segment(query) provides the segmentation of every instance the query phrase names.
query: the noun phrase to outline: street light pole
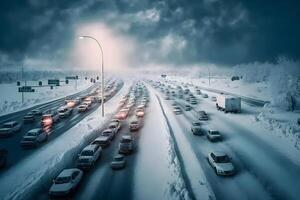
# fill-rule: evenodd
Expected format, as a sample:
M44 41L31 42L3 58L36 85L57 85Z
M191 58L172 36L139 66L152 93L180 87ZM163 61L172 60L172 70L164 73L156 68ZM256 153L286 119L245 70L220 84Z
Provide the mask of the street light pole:
M102 117L104 117L104 64L103 49L101 45L98 41L98 40L93 37L85 35L78 38L83 39L85 38L94 40L98 45L99 46L102 58L101 76L101 95L102 101L101 99L102 109Z

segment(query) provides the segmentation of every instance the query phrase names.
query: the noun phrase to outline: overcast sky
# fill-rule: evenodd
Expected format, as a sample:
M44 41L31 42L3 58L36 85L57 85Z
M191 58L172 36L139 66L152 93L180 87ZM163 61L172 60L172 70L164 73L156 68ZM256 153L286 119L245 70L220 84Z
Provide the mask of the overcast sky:
M195 65L199 63L210 63L218 65L227 66L257 61L274 61L279 56L286 56L292 59L300 60L300 1L296 0L167 0L163 1L145 0L8 0L1 3L0 12L0 68L17 67L21 64L36 66L44 65L57 67L87 65L97 62L97 46L90 41L83 44L78 42L76 38L78 35L85 34L94 36L101 41L104 49L106 64L112 66L141 67L151 64L165 64L178 66L185 65Z

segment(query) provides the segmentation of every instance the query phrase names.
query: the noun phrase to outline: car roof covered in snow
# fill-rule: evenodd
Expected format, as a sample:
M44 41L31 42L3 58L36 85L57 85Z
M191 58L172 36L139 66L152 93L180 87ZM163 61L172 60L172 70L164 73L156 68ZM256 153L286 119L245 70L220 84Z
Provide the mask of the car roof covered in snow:
M64 177L71 176L74 171L81 171L79 169L75 168L71 168L69 169L65 169L60 173L58 177Z
M216 156L219 157L228 155L224 152L222 151L213 151L212 153Z

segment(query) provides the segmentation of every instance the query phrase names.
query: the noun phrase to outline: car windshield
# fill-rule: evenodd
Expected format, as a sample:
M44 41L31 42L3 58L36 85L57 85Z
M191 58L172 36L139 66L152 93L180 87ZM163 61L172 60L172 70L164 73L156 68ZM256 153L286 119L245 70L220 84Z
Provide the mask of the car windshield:
M196 126L200 126L201 125L200 122L193 122L193 125Z
M93 151L88 150L84 150L81 154L83 156L93 156Z
M55 184L62 184L70 182L71 177L69 176L65 177L59 177L55 179Z
M124 157L118 156L113 159L116 161L121 161L125 158Z
M215 157L215 162L220 163L228 163L230 160L228 156L226 155L222 156L219 156Z
M219 135L219 132L217 131L210 131L210 134L213 135Z
M29 136L36 136L36 132L32 131L31 131L26 134Z

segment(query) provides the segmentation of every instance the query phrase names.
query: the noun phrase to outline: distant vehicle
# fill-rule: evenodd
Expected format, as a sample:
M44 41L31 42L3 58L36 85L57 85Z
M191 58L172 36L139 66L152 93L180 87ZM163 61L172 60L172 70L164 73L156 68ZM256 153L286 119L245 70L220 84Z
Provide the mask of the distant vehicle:
M186 106L185 104L185 111L189 111L193 109L192 108L191 106L187 104Z
M119 145L119 153L123 154L127 154L131 153L134 149L134 140L131 135L123 135L121 139Z
M72 108L79 104L81 101L78 97L78 100L77 98L75 99L66 99L65 102L66 106L70 108Z
M234 175L235 171L235 169L232 163L231 162L231 158L229 158L229 156L223 152L215 151L217 152L213 152L209 153L208 157L208 161L210 164L212 168L214 168L215 171L217 175L225 176L229 176Z
M55 179L53 182L53 183L49 190L49 195L53 197L65 196L69 196L70 195L75 191L83 177L83 173L80 169L74 168L70 168L72 169L66 169L61 172Z
M198 104L197 100L196 99L192 99L190 102L190 104L194 105Z
M53 111L52 113L48 114L46 114L42 115L42 119L41 122L42 126L50 126L54 124L55 122L59 121L59 116L58 112Z
M215 96L211 96L211 100L213 101L217 101L217 98Z
M136 120L131 121L129 127L130 131L138 131L142 125L142 120L140 120L136 119Z
M0 168L2 168L6 166L7 160L7 154L8 154L7 150L3 149L0 149Z
M184 89L184 94L187 94L191 91L189 89Z
M71 115L73 111L73 109L69 107L65 106L58 109L59 116L62 118L65 118Z
M144 109L137 109L136 112L136 117L144 117L145 114Z
M170 100L170 97L169 96L165 96L165 100Z
M203 131L201 129L201 123L198 121L196 121L192 123L192 125L191 130L192 134L197 135L203 135Z
M20 143L21 143L21 146L26 148L29 147L34 147L38 145L38 144L43 142L47 140L48 139L48 135L40 128L36 128L29 131L23 136L23 138Z
M186 98L185 96L185 101L190 102L190 97L188 95Z
M35 109L31 111L32 114L37 115L42 115L42 111L39 109Z
M93 141L92 144L96 144L101 146L103 148L107 147L107 145L108 147L111 141L109 136L101 136L103 135L100 136Z
M116 114L116 118L120 120L125 120L127 118L128 114L129 114L127 110L123 110L123 109Z
M35 120L35 115L31 112L30 112L26 114L23 118L24 123L33 123Z
M113 133L116 134L117 134L120 128L121 127L120 122L111 122L108 127L109 129L113 130Z
M208 98L208 95L204 93L202 93L202 97L204 98Z
M222 136L220 135L219 131L215 130L208 130L207 135L208 140L213 141L211 142L218 141L222 140Z
M201 90L200 89L196 89L196 93L197 95L201 95Z
M218 110L221 110L225 112L225 113L229 112L233 112L236 113L241 112L241 98L239 97L235 97L227 95L219 95L217 98L216 106Z
M182 113L182 111L180 107L176 106L173 108L174 113L177 115L183 114Z
M88 110L89 108L90 107L86 104L82 104L77 107L77 108L79 112L84 112Z
M111 163L111 168L115 170L124 168L126 164L126 160L125 156L121 154L117 154L116 157L115 155Z
M81 168L82 169L89 169L94 166L94 165L99 158L100 158L102 151L102 149L100 145L96 144L90 144L82 150L80 154L78 154L77 167Z
M16 121L10 121L12 122L8 122L4 123L0 129L0 137L8 137L12 136L15 133L20 131L22 126L22 125Z
M208 120L208 116L206 112L204 111L198 111L199 117L198 119L202 121L204 121Z
M177 102L176 101L172 101L171 104L173 106L177 106Z
M111 141L112 141L115 135L114 136L114 131L111 129L107 129L103 131L102 131L101 135L104 136L105 136L109 137Z

